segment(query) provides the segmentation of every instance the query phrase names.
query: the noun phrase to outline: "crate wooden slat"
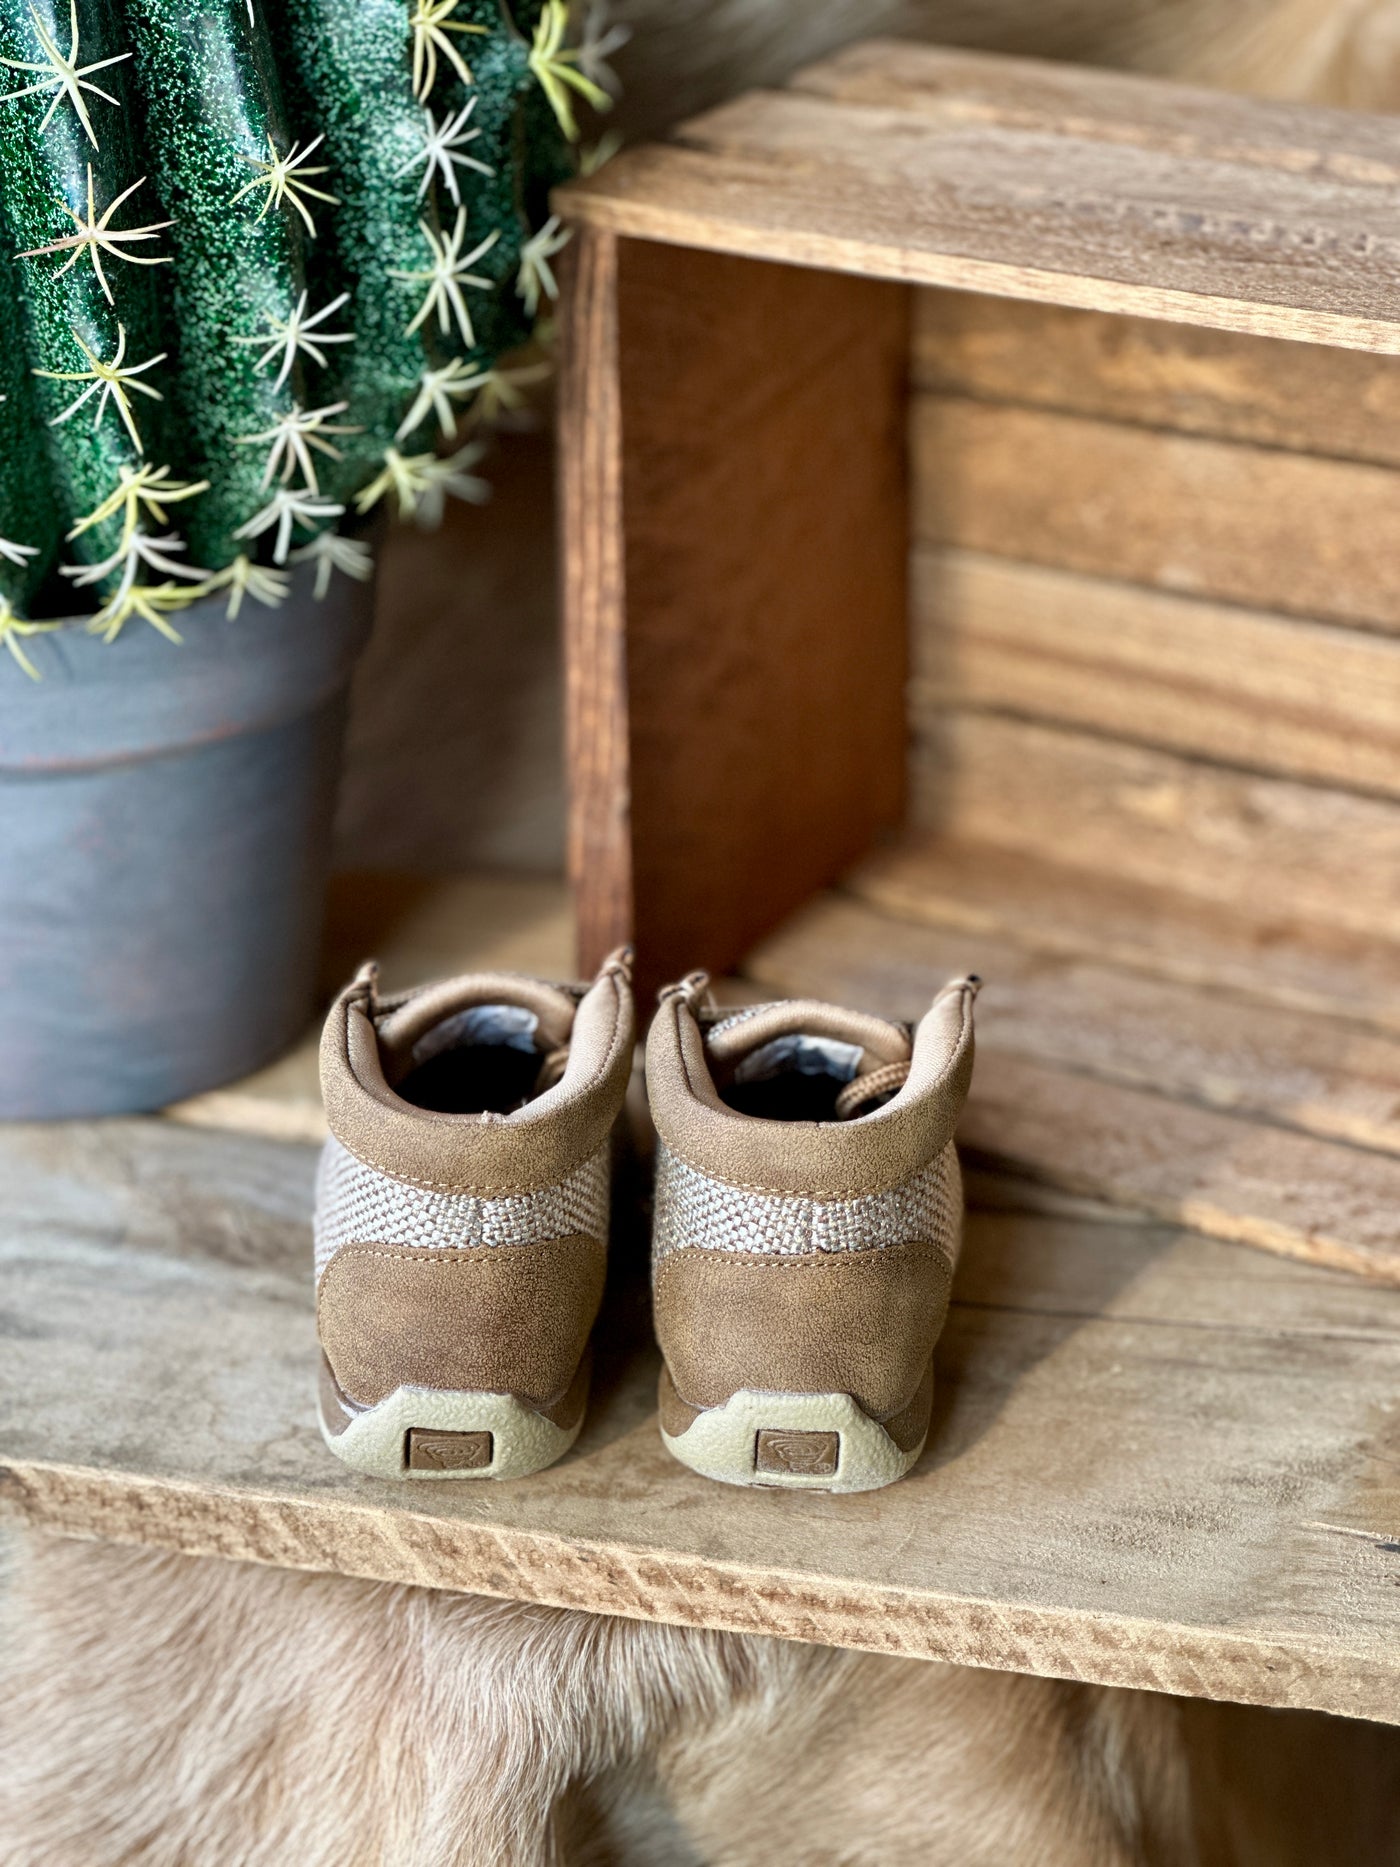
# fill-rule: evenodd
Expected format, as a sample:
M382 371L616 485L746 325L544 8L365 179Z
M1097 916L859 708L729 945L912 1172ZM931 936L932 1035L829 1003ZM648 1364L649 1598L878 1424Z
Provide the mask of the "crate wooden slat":
M900 1016L916 1015L935 981L977 965L987 976L978 1016L978 1065L958 1141L977 1156L1060 1188L1189 1226L1206 1234L1400 1284L1400 1246L1394 1221L1400 1202L1400 1043L1373 1028L1147 976L1082 957L1048 956L1004 931L995 936L903 920L857 899L822 898L749 957L748 973L776 994L808 994Z
M600 235L575 242L560 431L571 814L569 855L586 973L616 944L634 942L644 999L703 952L713 967L728 968L753 939L839 873L903 808L903 686L907 657L907 521L904 454L908 295L880 281L750 264L722 254L669 250Z
M1236 100L1170 85L1030 62L877 41L858 46L801 76L792 90L747 97L683 126L682 144L630 153L564 196L571 219L614 234L819 268L1385 352L1400 350L1400 318L1392 285L1400 240L1400 129L1384 118Z
M941 543L1305 617L1400 630L1400 475L1388 466L1300 454L1047 410L924 395L916 407L914 525L918 536Z
M356 1479L324 1450L314 1423L309 1211L313 1150L149 1121L0 1133L8 1374L0 1394L0 1506L47 1529L206 1554L531 1599L572 1607L1273 1705L1308 1706L1393 1721L1400 1698L1400 1489L1395 1480L1400 1382L1400 1293L1150 1225L992 1211L975 1217L943 1348L934 1443L911 1479L882 1493L844 1499L733 1491L698 1479L665 1455L654 1424L654 1364L639 1286L623 1278L605 1325L598 1395L578 1450L552 1471L517 1485L400 1488Z
M1206 328L961 293L928 291L916 294L912 372L915 389L1161 428L1322 456L1400 467L1400 364L1389 356L1256 337Z
M971 711L931 709L917 718L912 782L914 822L965 844L1043 854L1087 878L1116 877L1173 893L1183 903L1218 903L1275 932L1330 925L1369 940L1390 957L1393 992L1400 939L1400 802L1300 783L1194 759L1053 723Z
M1106 962L1163 979L1236 993L1244 998L1400 1030L1396 949L1336 927L1289 918L1262 921L1228 903L1182 897L1169 888L1057 864L1049 853L997 846L977 847L933 834L910 833L862 863L849 880L857 893L904 919L966 930L971 937L1009 935L1034 952Z
M973 552L923 547L914 556L913 712L926 719L940 705L966 705L1076 726L1251 770L1400 798L1400 643L1381 636Z

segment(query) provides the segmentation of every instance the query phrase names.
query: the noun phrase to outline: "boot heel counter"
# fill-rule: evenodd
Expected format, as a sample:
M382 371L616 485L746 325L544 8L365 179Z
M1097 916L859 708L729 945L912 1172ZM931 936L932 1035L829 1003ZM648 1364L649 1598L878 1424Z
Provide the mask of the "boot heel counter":
M952 1255L938 1245L915 1240L866 1250L785 1254L679 1247L664 1256L655 1273L656 1331L677 1395L691 1407L716 1407L744 1389L786 1393L846 1393L877 1421L899 1414L917 1394L946 1315L953 1269Z
M601 1300L606 1271L606 1245L596 1237L582 1234L539 1243L441 1249L352 1244L340 1249L322 1274L316 1298L321 1345L337 1386L358 1406L373 1406L402 1386L508 1394L538 1408L549 1407L567 1392L577 1373Z

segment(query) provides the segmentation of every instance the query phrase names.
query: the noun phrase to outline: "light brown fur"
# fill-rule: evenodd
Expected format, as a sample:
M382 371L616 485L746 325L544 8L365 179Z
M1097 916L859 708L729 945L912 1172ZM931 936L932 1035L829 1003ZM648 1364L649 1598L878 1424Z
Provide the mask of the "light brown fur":
M1188 1793L1175 1709L1164 1700L736 1636L709 1635L515 1604L82 1544L32 1539L18 1580L0 1697L5 1768L0 1813L7 1867L284 1867L472 1867L576 1861L892 1864L941 1858L977 1864L1034 1859L1044 1867L1191 1860Z
M24 1538L0 1653L0 1829L5 1867L804 1867L1005 1867L1317 1867L1333 1860L1400 1860L1400 1743L1395 1732L1312 1716L1192 1706L1158 1696L638 1623L478 1598L36 1537Z

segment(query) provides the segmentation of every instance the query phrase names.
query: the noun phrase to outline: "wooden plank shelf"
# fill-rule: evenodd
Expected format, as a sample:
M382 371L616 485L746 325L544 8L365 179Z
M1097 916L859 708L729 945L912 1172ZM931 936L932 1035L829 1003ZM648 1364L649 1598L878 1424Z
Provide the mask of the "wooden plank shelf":
M1355 1028L1347 1057L1326 1052L1327 1019L1046 954L906 917L849 895L819 901L759 951L735 991L814 990L884 1010L911 1012L961 942L984 964L983 1053L966 1137L983 1156L1017 1156L1039 1182L974 1170L966 1250L940 1355L935 1433L912 1478L882 1493L848 1499L735 1491L703 1481L667 1457L658 1439L640 1207L621 1202L594 1402L578 1448L554 1470L515 1485L405 1488L359 1480L325 1451L315 1424L310 1212L315 1150L300 1139L318 1131L310 1048L259 1081L165 1120L0 1129L0 1280L8 1373L0 1389L0 1510L58 1533L1078 1679L1398 1721L1400 1668L1400 1292L1057 1192L1104 1189L1065 1170L1066 1132L1032 1133L1048 1107L1077 1122L1085 1094L1133 1095L1129 1058L1174 1030L1177 1049L1159 1055L1175 1120L1204 1113L1191 1085L1213 1078L1222 1122L1286 1141L1285 1118L1352 1161L1392 1159L1395 1038ZM333 968L378 947L393 981L485 960L561 970L569 917L559 884L473 881L434 887L383 884L342 904ZM1138 1177L1106 1189L1139 1208L1163 1207ZM1336 1130L1380 1145L1370 1154L1325 1139ZM1097 1025L1085 1010L1104 997L1116 1016ZM1184 1158L1173 1137L1158 1166Z
M561 198L571 219L602 232L814 268L1388 353L1400 351L1394 272L1400 248L1400 126L1385 117L1235 99L1169 84L1036 62L870 40L799 74L788 91L752 94L684 125L676 144L630 152Z
M1400 1719L1400 1243L1400 970L1400 787L1393 761L1399 591L1373 542L1393 530L1385 408L1400 391L1381 354L1323 368L1307 343L1400 355L1400 125L973 55L869 45L698 121L670 148L628 154L560 199L579 229L563 406L576 898L586 957L636 931L646 970L731 962L897 819L905 786L905 546L916 533L912 829L752 953L738 992L809 991L910 1016L946 970L983 971L983 1055L962 1139L979 1166L928 1452L909 1481L867 1498L786 1497L712 1487L667 1458L656 1435L642 1236L624 1203L589 1425L560 1466L521 1485L400 1488L359 1481L324 1451L314 1425L309 1213L319 1112L311 1042L260 1078L151 1121L0 1131L6 1380L0 1387L0 1505L25 1521L77 1535L1208 1697ZM330 983L385 940L390 983L489 962L564 973L570 916L550 883L366 895L329 961ZM908 281L1193 326L1180 344L1135 324L1120 376L1103 325L1066 324L1031 382L1009 317L962 342L953 301L920 311ZM1308 392L1291 397L1288 372L1221 333L1292 339ZM1296 516L1332 517L1333 562L1292 536ZM1206 469L1236 488L1233 514L1197 497ZM1120 496L1152 485L1154 530ZM1150 356L1170 354L1175 388L1152 388Z
M289 1566L538 1600L557 1605L1272 1705L1304 1706L1394 1720L1400 1667L1400 1294L1152 1225L994 1209L975 1215L943 1349L934 1440L914 1476L886 1492L843 1499L730 1491L692 1475L664 1454L653 1417L655 1368L633 1238L603 1323L597 1396L579 1447L556 1469L516 1485L401 1488L357 1479L323 1448L314 1422L309 1217L313 1149L147 1121L3 1132L7 1378L0 1393L0 1500L8 1512L48 1530Z

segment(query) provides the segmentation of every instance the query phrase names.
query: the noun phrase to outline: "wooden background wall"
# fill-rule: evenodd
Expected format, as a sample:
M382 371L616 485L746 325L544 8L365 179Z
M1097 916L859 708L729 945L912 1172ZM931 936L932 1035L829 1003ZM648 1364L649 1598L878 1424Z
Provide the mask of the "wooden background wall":
M914 819L959 842L1048 856L1073 871L1160 888L1243 915L1258 928L1315 926L1319 952L1334 934L1400 944L1400 359L946 293L919 293L914 370Z

